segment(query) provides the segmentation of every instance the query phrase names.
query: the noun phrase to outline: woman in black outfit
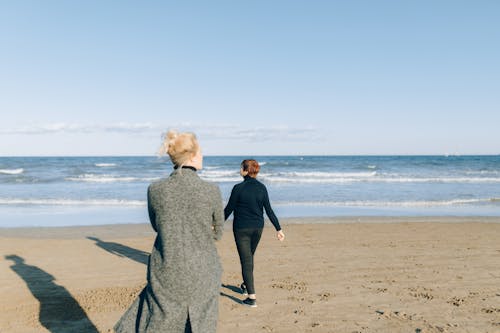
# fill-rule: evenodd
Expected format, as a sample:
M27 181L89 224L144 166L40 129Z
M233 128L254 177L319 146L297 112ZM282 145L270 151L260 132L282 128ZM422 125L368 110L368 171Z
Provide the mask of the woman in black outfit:
M240 174L244 177L244 181L238 184L233 187L229 201L224 211L226 220L234 210L233 228L233 232L241 264L243 280L241 287L243 295L248 295L248 298L243 301L243 304L256 308L256 298L253 275L254 259L254 255L262 234L264 226L263 207L276 230L278 240L283 241L285 236L281 229L279 222L270 205L267 189L256 177L260 169L258 162L252 159L246 159L241 164Z

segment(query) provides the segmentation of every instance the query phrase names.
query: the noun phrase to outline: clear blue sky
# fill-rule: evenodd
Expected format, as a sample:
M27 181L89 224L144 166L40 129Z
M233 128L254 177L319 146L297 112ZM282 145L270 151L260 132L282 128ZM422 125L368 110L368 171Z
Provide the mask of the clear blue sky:
M500 1L313 1L0 1L0 155L148 155L156 153L162 132L169 128L196 131L206 154L499 154L500 147Z

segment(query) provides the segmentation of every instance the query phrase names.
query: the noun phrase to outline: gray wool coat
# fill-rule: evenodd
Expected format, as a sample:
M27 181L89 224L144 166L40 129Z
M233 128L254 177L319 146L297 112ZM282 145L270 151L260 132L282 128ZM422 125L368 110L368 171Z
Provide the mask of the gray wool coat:
M220 191L217 185L201 180L193 169L177 169L167 178L151 184L148 189L148 208L151 224L157 234L149 261L147 272L147 285L115 326L116 333L133 332L184 332L188 316L190 321L192 332L215 332L218 315L218 302L222 269L214 240L221 239L223 228L224 216Z

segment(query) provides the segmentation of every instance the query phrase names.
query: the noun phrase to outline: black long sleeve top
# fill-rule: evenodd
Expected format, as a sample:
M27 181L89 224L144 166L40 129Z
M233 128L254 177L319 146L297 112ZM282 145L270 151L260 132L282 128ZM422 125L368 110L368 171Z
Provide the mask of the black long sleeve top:
M263 228L264 226L263 208L264 208L269 219L277 231L281 230L279 222L271 207L267 190L264 184L256 179L246 175L243 182L236 184L233 188L228 202L224 210L226 220L234 211L233 229Z

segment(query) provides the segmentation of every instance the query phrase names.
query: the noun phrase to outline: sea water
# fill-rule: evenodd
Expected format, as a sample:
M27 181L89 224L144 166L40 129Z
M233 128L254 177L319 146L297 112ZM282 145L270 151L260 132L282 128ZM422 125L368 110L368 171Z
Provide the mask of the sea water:
M243 179L239 175L240 161L245 158L256 158L262 166L257 178L267 186L273 207L278 217L334 216L500 216L500 156L205 156L203 170L198 172L201 178L215 183L220 187L224 202L228 200L232 187ZM149 184L170 174L172 165L168 158L148 157L0 157L0 227L81 225L123 223L147 223L146 192Z

